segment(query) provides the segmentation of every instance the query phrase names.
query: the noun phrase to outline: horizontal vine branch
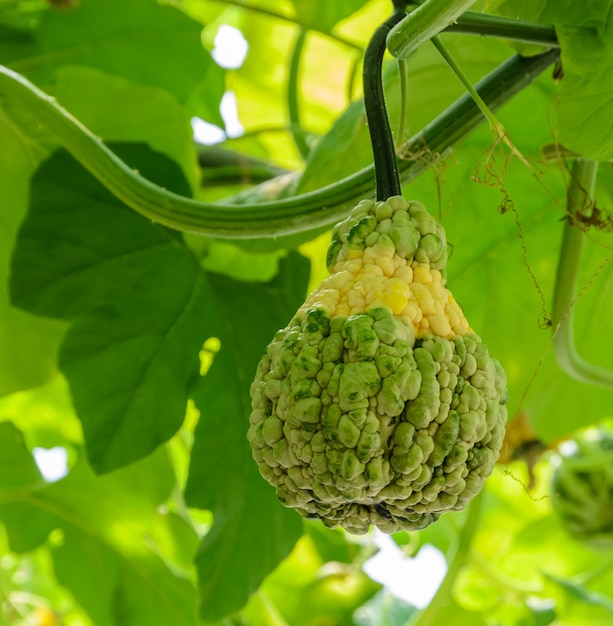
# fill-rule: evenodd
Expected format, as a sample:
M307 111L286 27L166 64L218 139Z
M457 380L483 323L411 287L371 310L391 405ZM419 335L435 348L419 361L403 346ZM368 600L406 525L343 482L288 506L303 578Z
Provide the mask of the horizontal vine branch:
M223 239L249 239L307 232L331 225L340 220L359 198L372 197L374 188L374 168L370 166L321 189L294 197L270 202L252 204L204 203L172 193L146 180L122 161L97 137L52 98L22 76L0 65L0 99L10 101L31 115L53 135L84 167L125 204L153 221L178 230L197 233ZM432 154L444 155L455 144L469 135L485 119L467 93L400 148L404 153L418 153L426 149ZM558 58L558 50L552 50L543 54L527 58L516 55L498 67L477 84L476 89L491 110L495 110L527 86ZM399 168L403 182L410 182L432 165L425 158L413 161L400 161Z

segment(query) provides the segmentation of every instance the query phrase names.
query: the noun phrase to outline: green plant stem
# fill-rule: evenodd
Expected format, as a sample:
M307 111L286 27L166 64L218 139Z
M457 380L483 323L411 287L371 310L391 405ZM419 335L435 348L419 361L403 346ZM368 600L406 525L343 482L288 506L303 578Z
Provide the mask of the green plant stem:
M382 78L382 64L386 46L386 39L393 26L403 19L403 13L396 12L377 29L369 42L365 52L363 71L363 80L364 102L374 161L377 200L384 201L393 196L401 195L402 191L394 142L386 106Z
M131 208L154 221L174 229L225 239L250 239L298 233L309 233L329 226L344 218L357 199L372 197L374 168L369 166L341 180L316 191L281 200L253 204L205 203L174 194L149 182L124 163L84 126L53 99L20 75L0 65L0 99L6 99L34 118L44 127L89 171L106 187ZM466 137L483 122L483 117L469 96L464 95L402 147L404 152L411 153L427 150L443 157L453 145ZM493 111L528 85L558 58L558 52L554 50L527 59L516 55L493 71L476 86L477 91ZM434 161L413 159L399 163L401 178L408 183L429 168Z
M310 153L310 149L306 140L305 132L301 124L299 98L299 71L306 40L308 33L308 29L300 27L295 43L290 63L287 90L288 113L290 122L290 127L293 140L302 158L306 159Z
M433 37L458 19L470 6L474 4L476 0L427 0L402 19L391 31L387 39L387 46L392 55L399 58L405 58L413 53L419 46Z
M573 309L576 299L578 269L586 234L576 224L575 216L590 210L593 206L593 201L598 162L585 159L576 159L572 171L567 200L567 216L565 222L563 238L556 278L553 309L554 350L559 365L571 376L582 382L604 387L613 387L613 371L602 368L587 361L580 356L576 348L574 336Z
M540 45L550 48L559 46L556 32L553 26L519 20L498 16L467 11L454 22L445 28L444 32L453 32L505 39L523 43Z
M469 503L466 519L458 537L456 545L448 564L448 568L444 578L436 593L427 607L410 620L408 626L432 626L437 623L438 614L450 601L452 589L459 572L464 565L470 553L472 540L478 527L481 511L483 491Z

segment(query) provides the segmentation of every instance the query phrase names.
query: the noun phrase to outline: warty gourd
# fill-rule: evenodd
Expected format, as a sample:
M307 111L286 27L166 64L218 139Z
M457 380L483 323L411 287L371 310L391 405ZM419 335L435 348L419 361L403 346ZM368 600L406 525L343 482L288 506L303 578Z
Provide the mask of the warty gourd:
M421 204L396 195L385 201L362 200L334 229L327 259L330 275L311 293L285 329L278 331L262 357L251 388L252 408L248 438L262 476L275 487L281 502L306 517L320 519L329 527L341 526L354 534L365 533L371 524L388 533L403 530L420 530L436 520L443 512L460 510L481 490L498 457L505 432L507 392L504 372L480 338L472 331L458 303L445 285L447 245L444 229Z

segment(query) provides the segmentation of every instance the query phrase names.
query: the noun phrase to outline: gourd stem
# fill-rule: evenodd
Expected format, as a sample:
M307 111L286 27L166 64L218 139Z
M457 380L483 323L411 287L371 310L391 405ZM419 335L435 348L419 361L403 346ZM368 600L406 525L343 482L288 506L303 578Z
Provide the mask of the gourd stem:
M613 371L595 365L582 358L577 351L574 338L573 307L576 302L577 277L579 264L585 238L585 232L577 226L577 215L585 214L593 205L593 201L598 162L580 158L575 160L572 170L567 199L567 216L565 222L563 238L557 271L553 310L554 352L559 365L572 377L579 381L603 387L613 387Z
M373 151L377 200L387 200L390 196L401 195L402 191L394 142L386 106L382 78L382 64L385 51L387 36L394 25L404 18L404 13L396 12L376 30L367 47L365 53L363 71L363 80L364 102L369 132Z

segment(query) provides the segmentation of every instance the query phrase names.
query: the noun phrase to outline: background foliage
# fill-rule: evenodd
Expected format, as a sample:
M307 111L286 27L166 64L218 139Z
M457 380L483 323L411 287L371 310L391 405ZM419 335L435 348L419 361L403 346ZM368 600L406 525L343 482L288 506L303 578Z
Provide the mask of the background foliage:
M550 314L569 174L563 162L544 162L540 149L559 140L569 149L603 162L613 158L612 14L607 1L573 2L493 0L475 8L555 25L561 45L563 78L549 70L496 114L516 146L532 165L531 170L497 143L485 125L404 190L406 196L420 199L442 220L453 248L447 281L470 321L508 372L512 440L520 443L513 461L509 450L473 511L448 515L423 532L393 537L407 559L428 543L446 554L450 573L430 607L422 613L365 574L362 566L377 550L374 536L355 538L303 520L280 505L252 462L246 438L250 381L264 346L323 276L327 233L290 247L287 240L263 240L240 244L170 231L132 212L100 185L36 121L5 97L0 102L0 609L0 624L135 626L148 624L391 625L407 624L600 625L613 623L613 554L585 546L564 533L551 507L549 451L544 452L531 477L532 450L550 449L577 429L611 416L612 391L573 381L556 363L551 346L552 330L541 323ZM83 0L79 2L0 0L0 63L24 75L53 96L143 176L181 194L212 201L239 193L242 201L305 192L339 180L372 162L360 96L359 68L366 41L390 10L386 0L167 0ZM575 331L582 355L603 367L613 367L613 270L610 234L593 229L581 260ZM406 140L464 92L463 88L429 43L410 58ZM477 80L514 52L509 42L448 33L443 39L471 80ZM242 131L211 147L194 143L190 121L194 116L224 128L219 105L227 92L235 94ZM215 36L223 24L240 29L250 48L242 66L228 70L215 54ZM55 448L67 451L68 475L56 481L44 479L39 468L41 452ZM397 73L390 63L387 89L393 124L401 116ZM611 169L602 166L596 200L604 211L611 206ZM397 583L409 590L417 582L409 574Z

